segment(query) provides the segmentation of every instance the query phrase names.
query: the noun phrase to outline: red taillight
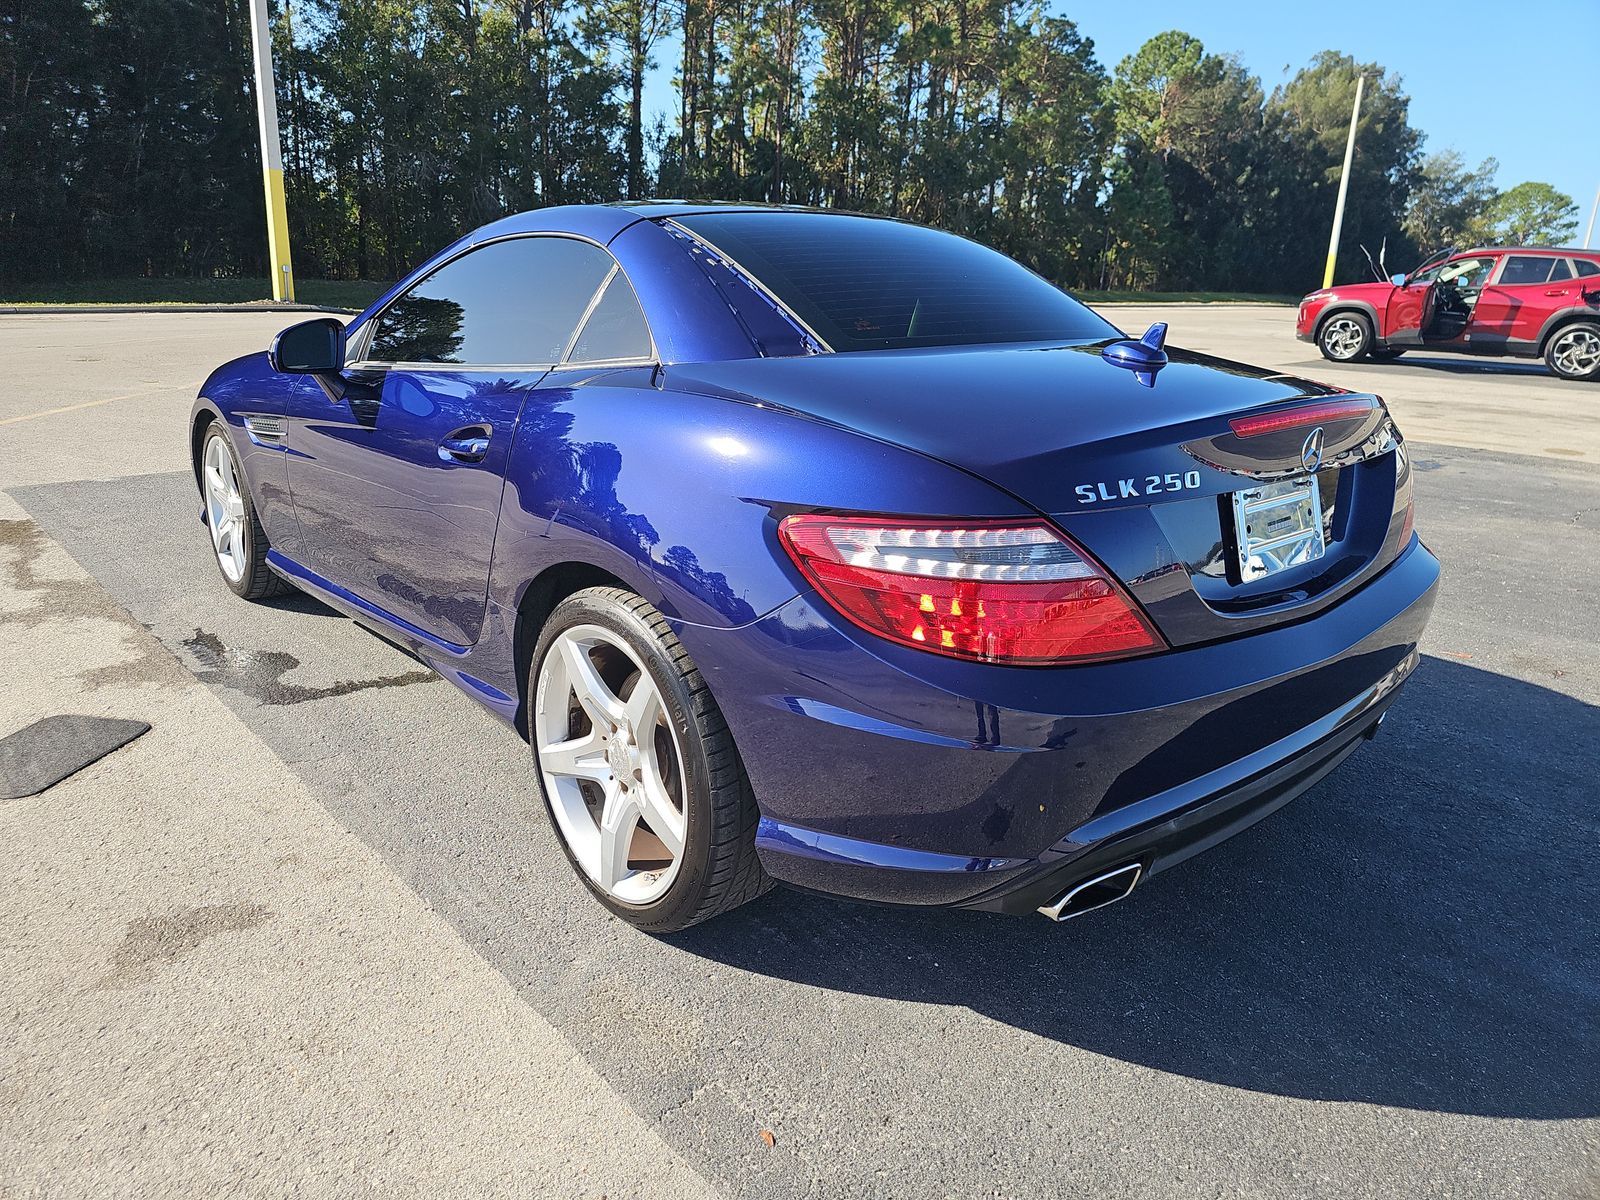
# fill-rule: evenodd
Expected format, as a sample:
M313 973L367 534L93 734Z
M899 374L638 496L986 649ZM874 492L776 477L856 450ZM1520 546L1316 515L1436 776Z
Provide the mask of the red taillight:
M1240 437L1252 437L1302 426L1344 419L1368 416L1376 409L1376 401L1369 399L1355 399L1319 403L1232 418L1228 421L1233 432Z
M800 514L782 519L779 540L806 578L845 617L862 628L905 645L966 659L1034 665L1124 657L1166 647L1164 642L1117 583L1066 539L1043 524L944 522Z

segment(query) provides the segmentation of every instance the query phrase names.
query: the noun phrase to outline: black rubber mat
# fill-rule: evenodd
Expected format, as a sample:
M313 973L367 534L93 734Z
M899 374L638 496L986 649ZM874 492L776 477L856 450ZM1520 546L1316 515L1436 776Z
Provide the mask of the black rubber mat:
M0 799L15 799L37 794L130 742L149 730L151 726L145 722L76 715L59 715L42 719L0 740Z

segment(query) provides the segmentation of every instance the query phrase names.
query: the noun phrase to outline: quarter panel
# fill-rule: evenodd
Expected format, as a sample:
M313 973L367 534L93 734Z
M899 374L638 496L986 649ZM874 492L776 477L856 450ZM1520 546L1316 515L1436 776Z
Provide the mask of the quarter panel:
M1026 516L1031 511L992 487L956 469L886 443L785 412L693 393L658 389L648 367L623 370L555 373L528 399L514 450L495 557L493 596L503 608L515 611L523 588L544 567L566 557L597 563L626 579L649 579L645 593L671 620L715 626L745 625L791 598L805 586L775 541L775 513L791 508L822 508L915 515Z
M1578 305L1569 305L1551 314L1543 321L1529 349L1529 353L1542 353L1547 340L1561 325L1580 319L1593 320L1600 319L1600 290L1584 292L1585 303ZM1600 289L1600 281L1596 281L1596 288Z

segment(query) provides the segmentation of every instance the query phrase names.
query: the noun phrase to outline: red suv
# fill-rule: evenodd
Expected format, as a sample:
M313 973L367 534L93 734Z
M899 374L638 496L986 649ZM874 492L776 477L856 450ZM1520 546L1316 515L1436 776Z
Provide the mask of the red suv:
M1300 302L1296 337L1315 342L1325 358L1342 363L1364 358L1388 362L1414 347L1461 353L1543 358L1552 372L1563 379L1600 380L1600 251L1525 247L1441 251L1408 275L1395 276L1390 282L1343 285L1310 293Z

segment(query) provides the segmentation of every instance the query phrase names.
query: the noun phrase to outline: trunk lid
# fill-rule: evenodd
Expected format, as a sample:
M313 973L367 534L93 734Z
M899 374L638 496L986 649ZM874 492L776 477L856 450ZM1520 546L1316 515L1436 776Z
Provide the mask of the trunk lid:
M1395 558L1410 497L1404 450L1384 408L1374 397L1363 413L1241 437L1230 427L1230 417L1361 398L1340 389L1174 348L1148 387L1133 372L1103 360L1096 344L941 348L681 365L667 368L667 386L781 407L915 450L981 476L1045 514L1111 570L1140 601L1169 643L1188 646L1303 617L1335 601ZM1237 525L1274 516L1270 494L1236 522L1236 494L1315 473L1325 553L1254 579L1244 577ZM1301 456L1313 428L1322 428L1321 461L1308 473Z

